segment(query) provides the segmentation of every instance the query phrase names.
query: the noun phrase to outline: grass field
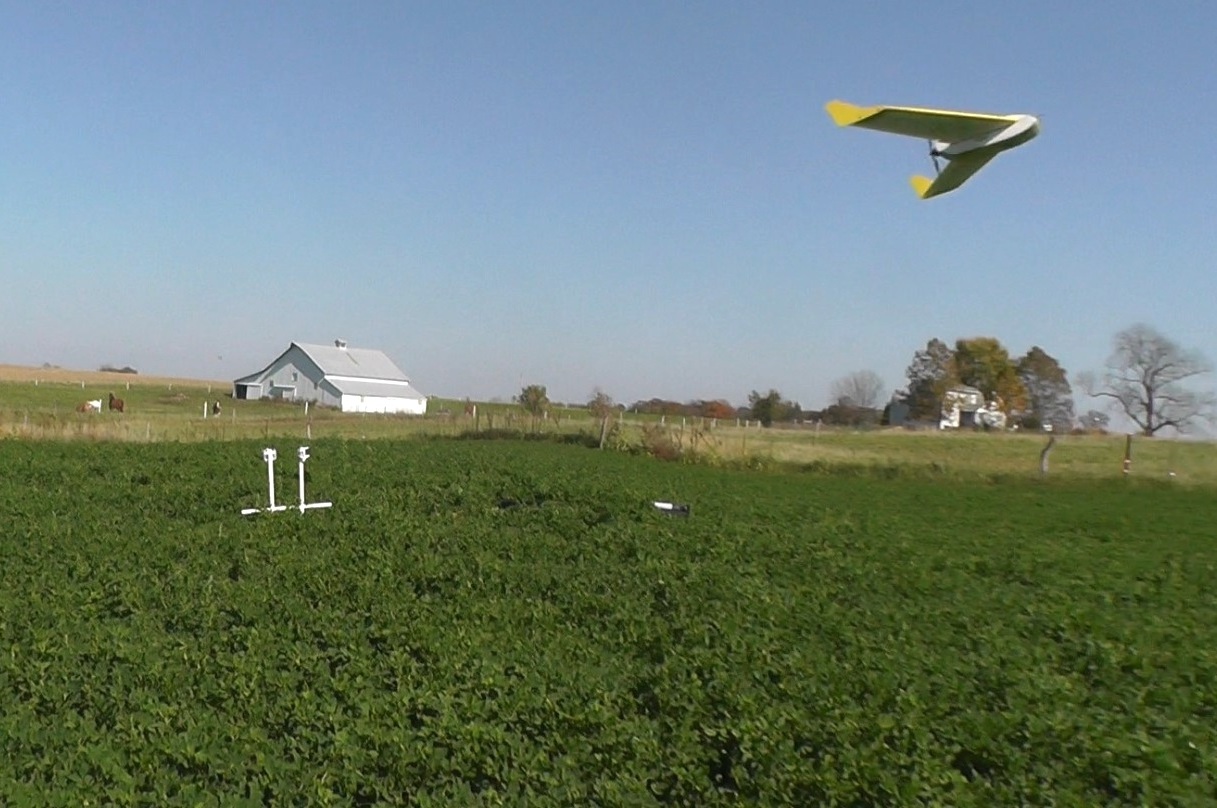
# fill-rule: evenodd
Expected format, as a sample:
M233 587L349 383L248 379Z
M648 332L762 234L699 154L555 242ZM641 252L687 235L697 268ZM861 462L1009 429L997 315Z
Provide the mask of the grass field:
M1131 476L1122 475L1123 436L1060 436L1047 479L1037 473L1043 435L762 429L629 419L602 453L586 448L595 424L577 408L535 425L509 405L480 405L478 420L464 418L462 402L436 400L428 417L360 416L271 402L232 402L226 384L105 374L23 378L10 367L0 390L0 688L0 803L443 805L1072 805L1213 804L1217 799L1217 599L1212 590L1217 449L1211 443L1136 440ZM333 500L333 510L240 517L240 509L265 504L264 445L279 446L279 502L294 500L294 446L310 443L309 498ZM113 391L128 401L127 413L76 414L75 403ZM655 498L692 504L690 518L667 518L649 505ZM204 403L220 398L222 416L203 418Z
M0 804L632 805L1206 805L1217 799L1217 607L1212 490L1136 479L889 476L882 472L743 472L537 441L325 440L314 442L308 493L334 502L333 510L240 517L265 497L264 441L165 443L0 440ZM666 517L649 505L653 498L692 504L689 518ZM282 491L293 492L291 463L280 467ZM296 440L273 442L290 458Z
M280 437L311 439L330 437L369 439L459 435L490 430L540 433L555 436L599 433L588 412L574 407L556 411L553 419L535 424L513 405L478 403L479 419L464 418L464 402L434 398L425 417L344 414L328 408L312 408L307 415L300 404L264 401L232 401L229 383L0 366L0 409L0 436L43 439L195 442ZM713 426L695 419L672 419L663 430L685 455L718 464L810 466L889 473L988 478L998 475L1037 477L1043 435L920 432L742 428L725 421ZM1141 479L1168 480L1181 485L1217 485L1217 446L1211 442L1137 439L1134 443L1132 474ZM1060 436L1049 458L1051 475L1100 479L1122 477L1124 436ZM658 430L658 419L627 414L616 445L631 449L643 445L643 429ZM78 414L73 410L80 401L106 397L111 390L127 401L127 413ZM203 417L206 403L219 399L223 407L220 417Z
M230 398L231 382L141 376L129 374L0 366L0 436L40 439L146 441L204 441L276 436L380 438L435 434L451 435L475 427L473 420L463 418L464 402L440 399L430 400L428 417L343 414L331 408L310 407L307 413L302 403L274 401L236 401ZM481 404L476 428L532 429L532 423L512 404ZM564 409L554 412L555 420L540 425L550 431L570 431L590 421L585 410ZM111 392L125 401L125 413L76 413L75 407L86 400L107 399ZM219 417L210 416L210 404L218 400L222 404Z

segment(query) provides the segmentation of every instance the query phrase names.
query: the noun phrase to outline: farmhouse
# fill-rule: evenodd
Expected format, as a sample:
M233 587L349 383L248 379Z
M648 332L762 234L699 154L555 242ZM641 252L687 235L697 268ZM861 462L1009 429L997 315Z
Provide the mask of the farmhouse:
M344 412L424 414L426 407L426 397L412 386L409 379L381 350L349 348L343 340L336 340L332 346L292 342L286 351L261 371L235 380L233 384L233 398L238 399L255 399L266 398L313 402L338 407Z
M977 388L965 385L958 385L947 390L944 395L940 423L940 429L957 429L963 427L982 427L986 429L1006 429L1008 417L1002 407L1001 397L995 396L986 404L983 392Z
M973 427L979 425L977 413L985 408L984 394L977 388L965 385L957 385L947 390L944 395L941 411L940 429L957 429L963 427Z

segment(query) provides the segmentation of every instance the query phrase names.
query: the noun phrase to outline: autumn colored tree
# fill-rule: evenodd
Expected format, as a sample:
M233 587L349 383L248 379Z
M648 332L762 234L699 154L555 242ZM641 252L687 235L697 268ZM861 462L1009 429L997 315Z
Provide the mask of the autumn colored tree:
M695 414L688 411L688 407L680 402L656 398L648 400L639 400L630 406L630 410L637 413L645 414L671 416Z
M702 417L714 419L730 419L735 417L736 410L726 400L721 400L705 401L699 402L699 412Z
M956 340L954 360L959 382L979 389L988 401L997 396L1001 401L1005 413L1024 411L1028 406L1028 397L1026 388L1019 376L1017 367L1006 348L994 337L976 337Z

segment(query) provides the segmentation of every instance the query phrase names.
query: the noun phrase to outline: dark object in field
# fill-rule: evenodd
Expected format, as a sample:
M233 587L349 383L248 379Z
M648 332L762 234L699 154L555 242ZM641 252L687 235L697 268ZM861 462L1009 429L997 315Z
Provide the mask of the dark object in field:
M671 516L679 516L688 517L691 513L691 506L688 504L680 504L669 502L656 501L652 503L655 508Z
M111 411L124 412L125 404L122 398L116 398L112 392L109 394L108 407Z
M549 500L547 496L535 495L526 501L523 501L508 497L501 498L498 503L498 507L502 510L508 510L523 507L543 507Z

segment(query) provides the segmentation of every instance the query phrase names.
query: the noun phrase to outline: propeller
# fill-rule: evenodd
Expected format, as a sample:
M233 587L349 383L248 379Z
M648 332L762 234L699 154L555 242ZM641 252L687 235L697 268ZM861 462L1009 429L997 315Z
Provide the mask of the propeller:
M929 147L929 154L934 167L936 176L941 174L941 168L939 160L939 153L935 148L933 140L928 141Z

